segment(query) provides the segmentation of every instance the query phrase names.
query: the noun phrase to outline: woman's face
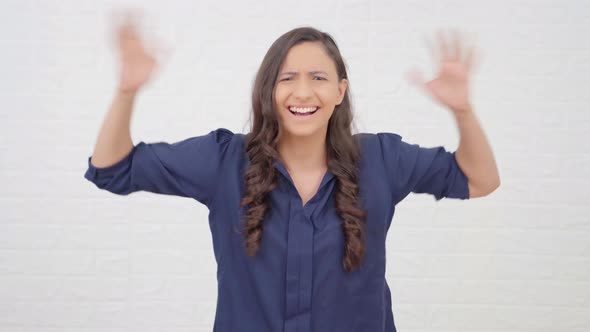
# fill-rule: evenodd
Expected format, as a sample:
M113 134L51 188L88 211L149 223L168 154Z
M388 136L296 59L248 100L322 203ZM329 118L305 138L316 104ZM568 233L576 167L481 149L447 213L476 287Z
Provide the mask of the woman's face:
M279 118L285 134L292 136L310 136L316 134L326 134L328 122L336 106L342 102L348 83L346 78L339 82L335 64L325 52L320 42L304 42L290 48L279 74L275 88L275 109L279 114ZM304 113L318 109L310 114L293 114L297 112Z

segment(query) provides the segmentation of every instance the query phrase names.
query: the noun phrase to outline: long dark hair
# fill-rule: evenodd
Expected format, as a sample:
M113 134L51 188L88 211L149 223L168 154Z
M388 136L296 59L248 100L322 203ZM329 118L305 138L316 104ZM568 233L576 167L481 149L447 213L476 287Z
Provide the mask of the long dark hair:
M336 65L339 80L348 79L345 64L336 43L330 35L311 27L300 27L283 34L271 46L264 58L258 71L253 86L252 97L251 130L246 136L246 149L251 162L244 175L245 191L240 203L241 207L248 206L243 221L243 233L247 255L254 256L258 250L262 239L263 219L265 214L271 206L267 196L277 185L277 176L273 164L275 158L280 159L277 146L282 131L275 108L274 90L279 71L289 50L294 46L305 41L321 42L326 52L332 59ZM360 157L360 149L353 137L351 129L353 117L348 88L342 102L335 109L328 123L326 142L328 168L336 178L335 206L340 217L345 238L345 251L342 263L345 270L349 272L359 267L365 254L364 237L364 224L366 220L366 212L359 205L358 169L357 164Z

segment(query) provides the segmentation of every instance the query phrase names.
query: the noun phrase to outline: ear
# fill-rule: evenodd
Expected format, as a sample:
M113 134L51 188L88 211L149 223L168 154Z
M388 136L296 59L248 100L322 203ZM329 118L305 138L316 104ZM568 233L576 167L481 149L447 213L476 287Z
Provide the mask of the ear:
M339 83L338 91L339 93L338 101L337 105L340 105L342 102L344 98L348 85L348 80L346 79L342 79Z

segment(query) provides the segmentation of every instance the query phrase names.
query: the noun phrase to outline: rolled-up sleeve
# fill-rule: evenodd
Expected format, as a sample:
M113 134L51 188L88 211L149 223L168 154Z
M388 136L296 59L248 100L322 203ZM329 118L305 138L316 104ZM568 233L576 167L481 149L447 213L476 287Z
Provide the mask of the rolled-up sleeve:
M206 135L193 137L173 143L162 142L152 143L140 142L133 147L129 154L114 164L106 167L95 167L91 161L91 155L88 159L88 167L84 175L86 179L94 183L97 187L119 195L127 195L134 192L140 191L194 198L203 204L207 205L213 194L222 171L222 163L228 162L226 154L228 144L234 134L226 128L219 128Z
M442 146L426 148L419 145L405 142L400 135L392 133L378 133L382 155L388 175L388 180L397 203L407 196L410 192L432 194L437 201L446 198L469 199L468 179L457 163L455 152L449 152Z

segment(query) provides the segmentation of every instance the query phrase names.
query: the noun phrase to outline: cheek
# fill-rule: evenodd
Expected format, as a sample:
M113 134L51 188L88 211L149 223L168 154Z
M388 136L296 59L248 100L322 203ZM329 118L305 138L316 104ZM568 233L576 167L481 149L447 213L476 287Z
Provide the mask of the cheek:
M320 99L321 98L324 102L329 103L334 103L337 101L338 95L338 90L332 86L330 85L326 85L319 88L315 91Z
M274 91L275 99L276 100L278 101L284 99L284 98L286 94L286 89L282 87L278 86L277 86Z

